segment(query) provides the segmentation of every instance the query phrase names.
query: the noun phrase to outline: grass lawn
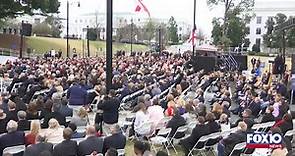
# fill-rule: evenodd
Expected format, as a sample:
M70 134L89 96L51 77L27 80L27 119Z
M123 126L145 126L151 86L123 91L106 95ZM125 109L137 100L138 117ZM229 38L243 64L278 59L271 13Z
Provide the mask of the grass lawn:
M57 50L61 49L63 51L63 55L66 55L66 39L57 38L41 37L26 37L26 38L25 42L28 48L35 49L36 54L42 54L46 51L53 49ZM96 54L101 55L105 54L105 50L106 46L105 41L90 41L90 51L92 56L95 56ZM69 43L70 49L75 48L76 48L77 52L82 56L83 48L83 40L69 40ZM120 50L130 51L130 44L117 43L113 43L113 51ZM143 45L133 45L133 50L136 51L141 51L148 50L148 47ZM84 40L84 50L86 54L86 40Z
M134 150L133 148L134 142L129 140L128 139L126 146L125 145L125 150L126 156L131 156L136 154L134 154ZM178 145L177 144L176 149L178 153L177 155L172 148L169 150L171 156L184 156L184 154L180 146ZM166 149L164 148L160 148L162 149L158 149L166 152Z

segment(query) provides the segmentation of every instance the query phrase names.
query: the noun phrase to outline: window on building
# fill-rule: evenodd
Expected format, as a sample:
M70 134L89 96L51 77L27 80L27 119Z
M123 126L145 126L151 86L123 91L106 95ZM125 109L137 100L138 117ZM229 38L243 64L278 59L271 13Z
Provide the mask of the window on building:
M262 39L258 38L256 40L256 45L261 45L261 40Z
M179 31L182 31L182 27L179 27Z
M84 22L82 21L84 20L80 19L80 23Z
M256 34L260 35L261 33L261 28L256 28Z
M78 20L76 18L75 23L78 23Z
M259 16L257 18L257 24L261 24L262 22L262 18L263 17Z

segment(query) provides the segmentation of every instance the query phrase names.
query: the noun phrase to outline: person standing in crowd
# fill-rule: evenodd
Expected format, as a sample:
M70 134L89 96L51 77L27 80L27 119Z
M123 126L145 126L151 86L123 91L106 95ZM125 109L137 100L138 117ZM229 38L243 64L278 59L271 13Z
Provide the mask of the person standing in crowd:
M67 96L69 103L69 105L76 106L82 106L87 104L87 90L84 88L77 82L79 80L75 80L72 85L67 91Z
M40 156L45 153L49 153L51 156L53 152L53 144L51 143L46 142L46 137L39 135L37 135L35 140L36 144L33 144L29 146L27 146L24 152L24 155L22 156Z
M118 123L119 114L118 110L120 106L120 102L118 98L116 96L115 90L111 90L110 89L109 94L101 104L98 104L97 109L104 111L103 112L103 122L105 123L105 127L107 131L109 130L111 125Z
M73 131L69 128L65 128L63 131L63 135L64 141L63 141L55 146L53 152L53 156L77 156L78 146L76 141L71 140Z

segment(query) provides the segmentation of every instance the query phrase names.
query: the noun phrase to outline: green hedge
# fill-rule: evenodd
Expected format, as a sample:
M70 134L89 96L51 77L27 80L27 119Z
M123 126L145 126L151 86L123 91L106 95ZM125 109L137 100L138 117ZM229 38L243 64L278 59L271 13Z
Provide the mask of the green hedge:
M269 56L269 53L257 52L259 53L255 52L248 52L248 55L257 56Z

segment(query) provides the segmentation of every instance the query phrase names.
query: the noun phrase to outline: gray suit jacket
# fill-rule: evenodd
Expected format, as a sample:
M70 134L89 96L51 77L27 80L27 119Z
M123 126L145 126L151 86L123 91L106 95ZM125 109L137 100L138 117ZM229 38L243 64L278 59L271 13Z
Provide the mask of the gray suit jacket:
M53 150L53 144L49 143L37 143L39 144L34 144L27 147L25 151L23 156L37 156L44 152L50 153L52 156Z
M80 142L78 148L78 155L81 156L89 155L94 151L96 151L98 153L102 153L103 147L103 139L101 138L99 138L95 136L91 136L89 137L85 140Z

